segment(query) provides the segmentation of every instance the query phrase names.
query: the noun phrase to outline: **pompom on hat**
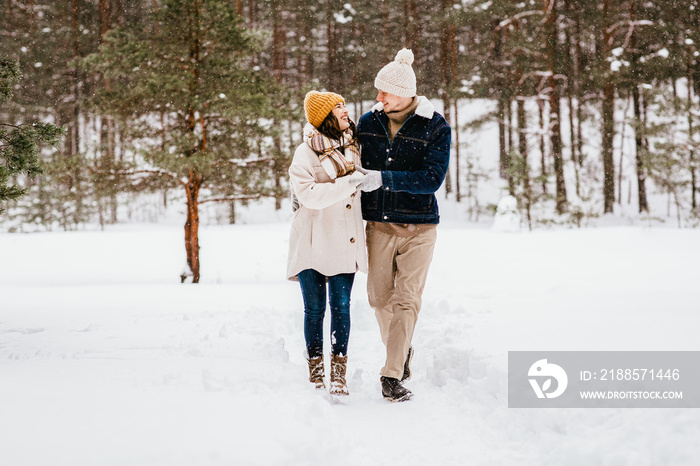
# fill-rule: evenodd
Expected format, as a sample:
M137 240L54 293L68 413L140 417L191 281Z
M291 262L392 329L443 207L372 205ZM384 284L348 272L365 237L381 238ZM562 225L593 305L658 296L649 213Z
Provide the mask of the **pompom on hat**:
M414 56L411 50L404 48L397 53L394 61L383 67L376 76L374 85L378 89L382 91L402 97L412 97L416 96L416 76L411 66L414 60Z
M341 95L330 92L320 92L313 90L306 94L304 102L304 108L307 121L317 129L335 106L340 102L345 103L345 99Z

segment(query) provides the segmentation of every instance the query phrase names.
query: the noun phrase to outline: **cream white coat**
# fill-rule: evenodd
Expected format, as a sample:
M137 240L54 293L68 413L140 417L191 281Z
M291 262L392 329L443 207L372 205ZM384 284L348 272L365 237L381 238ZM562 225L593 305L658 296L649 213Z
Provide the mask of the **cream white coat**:
M328 277L342 273L367 272L367 254L360 199L360 192L347 176L332 180L322 166L318 156L305 142L296 149L289 171L291 189L298 199L300 207L294 214L290 233L287 278L291 280L298 280L297 274L306 269L313 269Z

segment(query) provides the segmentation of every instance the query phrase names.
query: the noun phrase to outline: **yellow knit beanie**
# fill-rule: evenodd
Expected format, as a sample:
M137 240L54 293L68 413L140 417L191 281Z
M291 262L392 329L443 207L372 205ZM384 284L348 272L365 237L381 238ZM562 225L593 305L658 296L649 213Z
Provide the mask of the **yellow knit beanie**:
M341 95L330 92L320 92L313 90L306 94L304 102L304 109L308 122L315 127L318 128L335 106L340 102L345 103L345 99Z

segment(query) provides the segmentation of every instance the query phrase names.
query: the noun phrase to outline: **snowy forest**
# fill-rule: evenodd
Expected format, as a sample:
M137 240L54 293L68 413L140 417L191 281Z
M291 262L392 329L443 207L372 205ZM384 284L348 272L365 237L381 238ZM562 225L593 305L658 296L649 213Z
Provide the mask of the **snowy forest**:
M471 220L494 213L495 201L479 199L479 186L490 185L516 197L523 220L530 228L550 224L581 225L587 219L625 209L646 218L665 217L682 227L698 225L697 173L700 81L698 0L563 0L359 1L141 0L0 0L0 151L1 227L6 231L72 230L86 224L111 224L128 220L128 205L139 197L186 206L189 240L195 245L201 205L216 202L220 222L236 222L236 207L260 198L274 198L279 209L288 195L287 168L304 122L302 100L309 89L327 89L344 95L355 118L369 109L376 94L373 84L375 73L404 45L414 51L419 94L437 101L453 129L452 166L444 187L446 197L463 204ZM497 160L479 161L469 141L487 125L497 125ZM480 102L481 113L461 111L467 102Z
M656 353L698 361L700 203L700 0L0 0L0 447L0 466L57 466L401 465L550 466L696 466L700 457L700 385L696 365L683 372L678 406L661 399L632 399L632 395L667 390L655 380L626 380L620 393L569 368L568 395L599 386L614 398L615 405L589 403L579 408L511 406L510 395L520 389L537 401L532 380L512 370L511 353L536 353L558 365L557 354L635 354L650 358L634 368L675 369L655 366ZM288 170L305 126L304 96L312 89L342 93L353 121L376 105L375 75L405 47L413 51L418 96L425 96L453 127L449 172L437 195L441 221L411 345L411 401L393 404L384 399L380 371L387 354L368 294L369 274L355 273L350 309L352 322L347 352L347 396L336 396L309 383L303 297L298 283L286 279L293 215ZM326 356L335 338L328 313L324 323Z

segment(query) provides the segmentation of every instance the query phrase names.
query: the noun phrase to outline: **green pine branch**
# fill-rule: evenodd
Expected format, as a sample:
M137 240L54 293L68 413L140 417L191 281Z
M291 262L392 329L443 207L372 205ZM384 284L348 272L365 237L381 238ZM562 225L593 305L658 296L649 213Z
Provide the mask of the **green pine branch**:
M16 178L21 175L32 177L42 173L43 169L40 157L40 149L42 145L56 146L66 129L49 123L35 122L30 124L22 124L0 123L0 202L15 200L26 194L26 190L16 184ZM0 102L4 102L11 97L14 86L21 77L17 61L0 58ZM0 214L5 212L0 208Z

